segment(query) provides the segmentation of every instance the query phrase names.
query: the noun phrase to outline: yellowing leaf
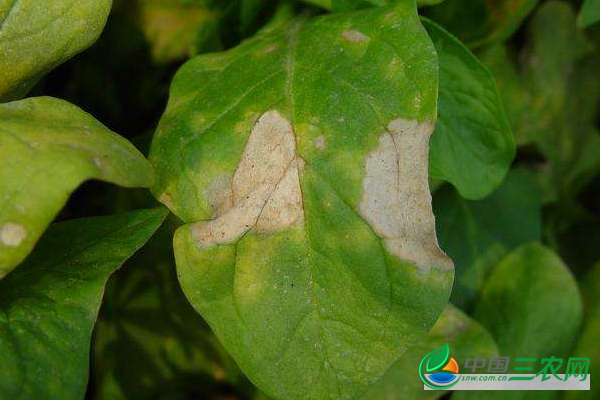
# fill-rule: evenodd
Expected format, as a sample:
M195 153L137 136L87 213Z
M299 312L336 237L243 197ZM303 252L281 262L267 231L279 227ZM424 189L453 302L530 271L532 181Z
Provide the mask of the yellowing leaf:
M42 75L92 44L102 31L111 7L111 0L54 0L50 1L28 0L0 0L0 101L7 101L23 97Z
M0 104L0 278L7 274L27 256L45 229L66 202L71 192L87 179L99 179L127 187L144 187L152 184L152 169L141 153L125 139L114 133L80 109L64 101L47 97L38 97L4 104Z

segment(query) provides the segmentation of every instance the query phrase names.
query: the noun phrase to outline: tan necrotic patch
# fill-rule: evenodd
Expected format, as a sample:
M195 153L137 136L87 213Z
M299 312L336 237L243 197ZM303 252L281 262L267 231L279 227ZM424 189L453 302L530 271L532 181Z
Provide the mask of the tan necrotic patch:
M435 232L435 221L432 209L428 181L428 162L429 140L434 127L429 123L397 119L390 122L385 133L381 135L378 146L367 156L365 165L366 173L363 182L363 194L359 208L359 212L372 227L383 239L387 250L401 259L414 264L424 271L433 266L440 268L453 268L453 263L439 248Z
M19 224L11 222L6 222L0 230L0 240L3 244L7 246L14 247L20 245L27 235L27 232L23 226Z
M234 242L251 229L261 233L268 233L280 230L303 222L302 200L299 177L303 162L296 154L296 143L293 129L289 121L274 110L270 110L261 116L252 130L241 158L230 184L226 178L217 177L207 189L207 198L216 216L213 220L196 223L191 229L199 247L208 247L219 244L225 244Z
M314 140L314 144L319 150L323 150L326 146L326 140L324 136L322 135L318 135Z
M368 36L357 30L349 29L342 32L342 36L347 40L354 43L358 43L367 41L369 38Z

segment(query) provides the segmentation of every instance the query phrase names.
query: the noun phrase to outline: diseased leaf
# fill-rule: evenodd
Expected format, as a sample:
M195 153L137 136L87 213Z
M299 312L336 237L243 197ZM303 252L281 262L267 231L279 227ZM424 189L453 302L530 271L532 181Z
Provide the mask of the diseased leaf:
M541 199L533 173L523 170L512 170L499 188L488 197L480 201L466 201L451 187L446 186L435 192L433 204L440 247L453 259L456 269L456 276L451 301L465 309L470 310L477 295L491 270L508 251L528 242L542 240L541 211Z
M432 400L442 396L446 393L442 391L423 391L423 383L419 377L417 367L425 355L434 349L448 344L451 356L462 366L467 358L471 358L475 355L484 358L498 356L498 350L495 342L489 333L480 325L457 308L449 304L433 327L421 342L405 353L397 363L387 372L385 376L362 396L360 400L412 400L427 399Z
M228 52L198 56L180 68L172 85L169 103L152 142L151 159L158 171L153 193L188 224L177 231L174 242L178 273L184 292L246 374L266 394L277 399L352 399L381 377L391 364L427 331L442 310L449 294L453 272L452 262L437 248L428 187L428 140L436 116L437 71L434 49L419 21L414 3L407 0L390 7L336 14L275 25Z
M64 0L43 1L35 0L0 0L0 101L10 101L24 96L42 75L92 44L101 33L111 7L111 0L80 0L76 1Z
M585 0L581 8L578 18L579 23L582 27L586 28L600 21L600 0Z
M4 276L20 263L31 250L39 237L65 203L71 192L86 179L99 179L127 187L146 187L152 184L152 169L148 162L129 142L111 131L80 109L64 101L46 97L38 97L0 105L0 277Z
M472 199L483 198L495 189L502 181L514 157L516 145L503 109L502 102L492 76L469 50L442 28L431 21L423 20L435 46L440 62L439 116L431 142L430 174L434 178L446 180L452 183L465 198Z
M501 1L479 0L453 0L444 2L438 6L427 9L425 15L443 26L463 41L470 47L476 47L506 40L514 33L537 4L539 0L505 0Z
M534 243L522 246L507 255L494 269L487 280L480 294L474 316L493 336L497 342L501 356L512 357L508 373L512 373L514 366L532 366L531 363L516 363L515 358L535 358L539 364L542 357L554 356L558 358L568 357L582 320L582 302L577 283L568 268L555 253L539 244ZM534 393L526 391L490 391L485 393L487 399L555 399L559 393L551 391L541 391ZM458 391L452 397L460 400L481 398L481 394L476 391Z
M132 212L122 215L74 220L53 225L42 239L36 249L22 266L0 282L0 363L3 367L0 373L0 399L37 400L41 399L80 400L85 396L88 373L90 339L108 276L148 240L164 219L167 211L162 208Z

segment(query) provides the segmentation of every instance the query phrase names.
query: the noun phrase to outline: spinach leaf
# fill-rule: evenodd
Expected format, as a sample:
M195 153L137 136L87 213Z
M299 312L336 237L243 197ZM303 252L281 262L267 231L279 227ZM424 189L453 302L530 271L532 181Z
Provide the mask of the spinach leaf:
M451 300L462 308L470 310L476 297L484 283L490 271L506 253L524 243L542 240L541 211L541 200L534 174L525 170L512 170L502 185L488 197L480 201L466 201L451 187L446 186L435 192L433 204L439 241L442 248L454 261L456 269L456 277Z
M513 34L538 3L538 0L508 0L500 1L478 0L451 0L426 10L425 15L443 26L458 37L470 47L478 47L506 40Z
M27 256L44 230L66 202L69 195L80 183L88 179L99 179L127 187L149 186L152 182L152 169L148 162L129 142L111 131L80 109L64 101L46 97L41 97L0 104L0 183L2 190L0 198L0 278L7 274Z
M582 6L578 17L579 23L582 27L586 28L600 21L600 0L585 0Z
M42 239L36 249L22 266L0 282L0 365L4 366L0 374L0 398L31 400L45 399L68 400L79 400L83 398L86 390L90 339L108 276L148 240L164 219L167 211L161 208L133 212L121 215L74 220L53 225Z
M546 172L548 186L553 192L550 198L564 202L561 212L572 214L582 214L573 203L575 198L600 170L600 153L594 150L600 146L600 135L595 127L600 101L600 82L597 78L597 69L600 62L600 55L591 52L593 45L577 27L575 13L567 3L550 0L538 10L531 22L525 49L518 57L523 63L517 64L516 57L510 49L496 48L484 53L482 58L492 70L499 83L519 145L530 145L525 151L531 153L531 146L540 153L547 163Z
M0 0L0 101L10 101L24 96L42 75L91 45L101 33L111 7L111 0L58 0L41 2L36 0Z
M154 60L160 63L186 58L194 54L199 50L211 50L220 46L218 35L220 26L219 21L223 12L208 0L135 0L134 18L142 29L151 46L151 52ZM131 8L131 3L126 6Z
M430 168L432 177L451 182L464 198L473 199L483 198L495 189L502 181L515 155L516 147L502 104L500 96L490 73L464 45L442 28L431 21L424 19L424 24L434 43L440 62L439 116L431 142L431 153Z
M432 400L444 396L444 391L431 392L423 390L423 383L420 379L416 368L425 355L435 349L448 344L453 357L462 361L475 354L485 358L498 356L498 351L495 341L487 331L481 325L454 306L449 304L445 309L436 323L421 342L405 353L399 361L387 372L385 376L362 396L360 400L414 400L425 399Z
M585 357L590 358L589 372L596 371L600 368L600 348L597 344L600 336L600 262L597 262L583 278L581 282L584 305L584 311L585 319L583 328L580 334L572 356L577 357ZM597 398L600 394L600 383L598 380L590 381L590 392L584 391L570 391L565 393L565 400L584 400L590 398Z
M307 3L313 4L328 10L335 12L341 12L381 6L393 4L395 0L303 0ZM416 0L418 7L427 6L438 4L445 0Z
M391 7L336 14L273 25L228 52L198 56L180 68L172 85L170 101L155 134L150 157L158 173L153 193L188 224L176 231L174 243L178 274L186 296L206 320L250 380L271 397L281 399L352 399L377 380L434 322L448 299L453 273L452 262L437 248L428 187L428 139L436 116L437 68L434 49L419 21L413 1L404 0Z
M214 399L217 394L231 393L234 387L241 387L245 380L233 361L220 344L208 326L197 314L185 297L177 280L172 249L172 235L177 224L174 218L168 218L143 248L116 273L110 279L106 287L102 308L94 332L93 351L94 377L90 397L97 400L145 400L151 398L191 398ZM249 392L254 388L248 383Z
M541 358L553 356L560 358L568 357L582 320L582 302L577 283L568 268L557 255L540 244L532 243L520 247L507 255L494 269L487 280L481 292L474 315L475 319L488 329L498 344L500 355L511 357L509 373L516 367L540 366ZM486 392L486 399L552 399L557 398L558 392L544 391L534 393L525 391L497 392ZM480 398L482 394L475 391L459 391L453 396L460 400ZM518 363L514 358L534 358L536 363Z

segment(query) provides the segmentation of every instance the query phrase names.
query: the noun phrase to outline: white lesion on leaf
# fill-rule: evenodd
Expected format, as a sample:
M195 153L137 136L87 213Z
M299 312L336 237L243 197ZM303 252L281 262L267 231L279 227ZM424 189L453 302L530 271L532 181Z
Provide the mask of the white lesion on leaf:
M314 139L314 143L315 147L321 150L325 149L326 145L326 140L324 136L325 135L319 135Z
M378 146L367 156L365 164L366 172L363 182L363 194L359 207L359 212L383 240L388 251L405 261L412 263L423 270L427 270L433 266L444 269L453 268L453 263L438 246L435 230L435 221L432 209L428 181L428 163L429 139L433 131L433 126L427 122L420 123L415 120L396 119L390 122L385 133L380 136Z
M7 246L14 247L19 246L27 236L27 232L25 228L21 225L13 222L6 222L0 229L0 240L3 244Z
M370 39L369 36L368 36L361 32L357 30L351 29L347 29L343 31L342 30L342 34L343 38L351 42L355 43L359 43L364 42Z
M258 120L252 130L241 158L230 184L221 177L217 177L207 189L207 198L213 209L215 218L209 221L202 221L193 225L192 233L199 247L205 248L220 244L226 244L234 242L251 229L261 233L271 233L293 225L302 224L304 217L299 175L304 163L296 154L296 143L293 129L289 121L274 109L263 114Z
M171 195L165 192L164 192L160 195L159 196L159 201L165 205L170 209L173 210L174 206L175 207L173 199Z

